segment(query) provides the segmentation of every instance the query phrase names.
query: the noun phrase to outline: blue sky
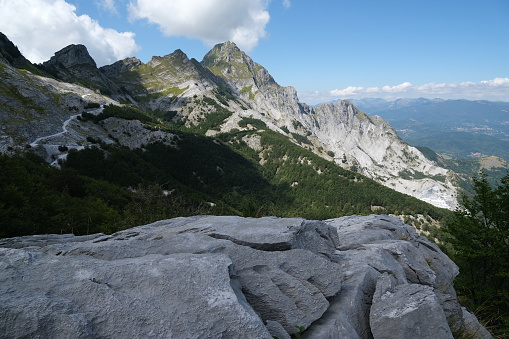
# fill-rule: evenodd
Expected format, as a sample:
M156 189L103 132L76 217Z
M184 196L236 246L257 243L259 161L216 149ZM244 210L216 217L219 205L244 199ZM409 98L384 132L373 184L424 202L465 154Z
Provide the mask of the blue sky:
M146 63L154 55L162 56L181 48L189 57L200 60L215 43L232 40L272 74L280 85L296 87L300 100L311 104L345 98L380 97L390 99L409 97L484 99L509 101L509 0L425 0L207 0L0 0L0 30L10 38L32 62L46 61L58 50L72 43L85 44L98 65L108 64L125 57L136 56Z

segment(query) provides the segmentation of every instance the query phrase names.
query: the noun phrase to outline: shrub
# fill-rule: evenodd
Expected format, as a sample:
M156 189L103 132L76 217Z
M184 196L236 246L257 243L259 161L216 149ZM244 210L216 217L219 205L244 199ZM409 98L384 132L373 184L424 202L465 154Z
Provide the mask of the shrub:
M93 102L88 102L85 106L84 108L87 109L91 109L100 108L101 105L99 103Z

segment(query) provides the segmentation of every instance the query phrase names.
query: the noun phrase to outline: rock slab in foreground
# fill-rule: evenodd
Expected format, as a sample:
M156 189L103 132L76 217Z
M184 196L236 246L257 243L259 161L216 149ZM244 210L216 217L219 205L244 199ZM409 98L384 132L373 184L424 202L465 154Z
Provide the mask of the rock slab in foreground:
M31 236L0 240L0 333L7 338L125 338L129 337L166 338L287 338L305 328L302 338L408 338L416 335L420 338L452 338L452 332L462 328L479 334L473 338L490 338L489 334L458 304L452 283L459 270L434 244L417 235L413 228L392 217L374 215L366 217L354 216L320 222L300 219L223 217L205 216L165 220L123 231L110 236L100 234L83 237L52 235Z

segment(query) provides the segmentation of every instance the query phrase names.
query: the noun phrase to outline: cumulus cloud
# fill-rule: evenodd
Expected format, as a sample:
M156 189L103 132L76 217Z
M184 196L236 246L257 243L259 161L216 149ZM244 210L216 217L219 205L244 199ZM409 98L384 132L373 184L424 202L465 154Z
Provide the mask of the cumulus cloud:
M410 82L405 82L401 84L394 86L384 86L382 87L382 91L387 92L404 92L409 88L413 86Z
M134 39L135 34L131 32L119 32L115 30L103 27L96 21L92 19L87 15L76 15L76 7L63 0L0 0L0 29L9 39L15 43L26 58L35 63L40 63L47 60L57 51L70 44L82 44L88 47L89 52L99 66L111 63L132 55L139 49ZM113 1L103 0L104 4L114 5Z
M466 99L509 100L509 78L493 78L495 79L476 82L448 83L430 83L418 86L412 84L408 82L393 86L371 87L356 87L350 86L343 89L335 89L330 91L330 95L335 98L350 98L373 97L380 97L389 99L401 97L439 97L445 99L457 99L461 98Z
M154 24L158 25L161 31L168 36L183 36L201 40L210 45L229 40L235 42L241 49L250 50L256 46L259 40L266 35L265 27L269 21L270 17L267 9L269 0L175 0L171 1L161 0L135 0L129 7L131 18L136 19L145 19Z
M350 97L362 95L370 95L384 93L402 93L407 91L414 86L409 82L405 82L399 85L391 86L386 85L382 87L356 87L350 86L344 89L339 89L331 90L330 93L332 96L343 97Z

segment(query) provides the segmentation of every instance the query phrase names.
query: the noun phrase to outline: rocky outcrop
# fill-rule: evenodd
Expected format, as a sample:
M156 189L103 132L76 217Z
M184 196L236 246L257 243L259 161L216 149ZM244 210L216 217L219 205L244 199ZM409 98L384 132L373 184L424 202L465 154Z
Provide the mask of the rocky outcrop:
M88 52L86 46L80 44L76 45L73 44L66 47L55 53L56 54L47 61L43 63L43 66L48 67L57 67L70 68L76 66L89 65L87 66L97 67L95 62Z
M457 205L457 189L454 183L455 177L453 172L443 168L428 159L417 149L403 142L397 135L396 131L384 120L377 116L369 117L348 101L342 101L335 104L325 104L314 108L315 115L311 117L304 117L302 123L305 127L309 125L312 132L328 149L332 150L336 162L344 167L355 170L397 191L410 195L439 207L444 208L455 209Z
M55 55L41 65L44 70L56 78L63 81L74 83L99 91L103 94L108 95L116 99L129 100L128 96L102 72L98 69L94 60L88 52L87 48L83 45L70 45L55 53Z
M375 215L366 217L354 216L324 221L310 221L299 219L221 217L203 216L165 220L123 231L109 236L101 234L79 237L64 235L30 236L0 240L0 331L7 337L97 338L156 337L189 338L288 338L297 332L304 338L452 338L452 331L468 329L477 338L490 338L489 334L458 303L451 283L458 269L435 245L417 235L413 228L392 217Z
M100 69L107 77L112 78L116 77L123 73L127 72L133 69L138 66L142 65L142 63L139 59L134 57L130 57L116 62L110 65L100 67Z

